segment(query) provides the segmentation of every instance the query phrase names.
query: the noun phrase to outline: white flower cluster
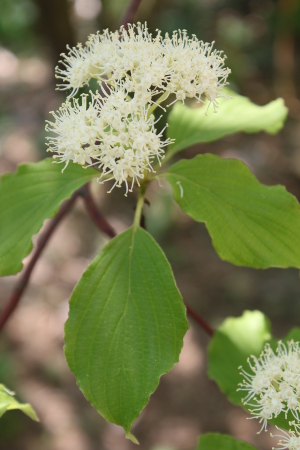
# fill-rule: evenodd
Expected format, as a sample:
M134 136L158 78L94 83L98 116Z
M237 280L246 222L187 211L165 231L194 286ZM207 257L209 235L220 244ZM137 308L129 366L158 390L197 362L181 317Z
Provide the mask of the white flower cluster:
M267 343L259 359L252 355L252 360L248 359L248 362L253 374L249 374L242 367L241 375L245 377L238 390L248 391L247 395L243 400L244 404L254 408L249 411L258 419L262 426L260 431L267 428L267 421L277 417L282 411L287 421L287 415L290 411L294 419L288 423L295 429L283 434L279 443L279 450L285 448L295 450L300 450L300 434L297 432L300 427L300 420L299 416L300 406L300 353L299 342L290 341L286 345L279 340L276 354Z
M63 90L71 90L69 97L73 96L94 77L100 86L102 94L91 94L92 100L87 106L87 96L81 95L82 100L67 100L54 116L55 122L48 122L46 129L57 136L48 138L49 151L56 153L56 157L67 164L71 160L84 166L97 165L103 171L99 180L115 179L114 185L119 187L125 182L127 195L129 179L131 187L146 175L147 171L153 171L152 163L156 158L159 162L164 156L164 147L171 143L170 139L162 141L162 132L157 133L152 112L163 101L173 94L175 101L171 100L169 106L178 100L183 101L188 97L203 102L203 95L216 107L217 96L227 96L219 91L227 84L226 80L230 70L224 67L224 57L221 52L213 50L213 44L204 44L195 37L189 38L186 31L174 32L171 38L167 33L164 39L159 30L153 38L146 25L139 24L128 26L128 31L123 27L114 33L106 30L101 34L91 35L84 47L80 44L64 56L61 67L56 67L56 77L63 81L57 88Z

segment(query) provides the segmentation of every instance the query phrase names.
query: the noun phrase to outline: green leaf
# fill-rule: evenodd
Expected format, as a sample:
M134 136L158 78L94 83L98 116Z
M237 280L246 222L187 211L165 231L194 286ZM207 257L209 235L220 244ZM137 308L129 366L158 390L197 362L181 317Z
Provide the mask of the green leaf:
M18 409L22 411L28 416L35 421L39 420L37 416L35 411L33 409L30 404L22 404L17 401L14 397L14 393L10 391L2 384L0 384L0 418L6 411Z
M270 324L264 315L259 311L245 311L241 317L235 318L231 317L227 318L214 334L209 347L209 369L208 373L209 377L216 381L223 393L235 404L242 405L241 399L246 396L243 391L237 391L238 385L242 380L238 367L242 365L245 368L249 367L246 359L252 354L258 357L262 351L266 342L271 339Z
M197 450L255 450L255 447L243 441L238 440L230 436L222 434L216 433L207 433L199 437L198 443Z
M259 311L245 311L241 317L235 318L231 317L226 319L215 333L210 343L209 350L209 365L208 374L211 379L215 380L221 390L228 398L233 403L244 407L241 400L246 396L244 391L237 391L238 384L242 382L244 378L240 373L239 367L242 366L246 372L252 373L247 360L252 355L259 357L267 341L275 351L277 347L277 340L271 336L269 320ZM270 421L281 428L289 428L289 420L293 419L289 415L287 421L285 418L285 413L281 413L277 418ZM281 341L285 342L293 340L296 342L300 342L300 328L295 328Z
M86 270L71 296L69 317L65 326L65 354L69 367L76 377L78 385L88 400L108 421L123 426L128 437L133 423L147 403L150 395L157 386L161 375L169 371L178 360L183 342L183 337L188 327L184 305L175 283L171 269L161 249L147 232L140 228L135 229L132 227L112 240L99 254Z
M280 267L300 267L300 212L299 205L295 197L288 193L284 187L279 185L270 187L260 184L245 164L240 161L232 159L223 159L217 156L206 154L197 156L191 160L182 160L169 168L167 172L159 175L166 178L173 187L175 198L183 210L195 220L201 222L205 222L215 248L221 258L234 264L257 268Z
M233 97L232 99L224 98L217 99L219 106L215 114L211 105L207 113L207 104L199 108L194 109L186 106L178 102L171 111L168 118L168 137L176 140L169 148L170 154L174 154L183 149L197 143L214 141L227 135L239 132L255 133L261 131L265 131L271 134L277 133L282 128L288 112L282 99L275 100L264 106L258 106L253 103L246 97L241 96L229 90L223 91Z
M32 236L38 232L43 224L44 220L55 215L61 203L66 199L70 197L73 192L96 176L97 172L92 169L84 169L78 164L70 163L62 175L60 164L53 164L53 158L48 158L38 163L20 165L16 173L4 175L1 180L0 187L0 276L18 273L22 268L22 260L28 255L32 248Z

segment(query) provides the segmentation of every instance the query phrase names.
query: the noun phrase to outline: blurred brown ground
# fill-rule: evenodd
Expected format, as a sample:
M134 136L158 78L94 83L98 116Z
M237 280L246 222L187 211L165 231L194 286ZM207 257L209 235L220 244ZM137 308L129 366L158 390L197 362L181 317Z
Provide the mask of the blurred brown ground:
M37 425L18 412L8 412L0 421L0 450L130 450L137 447L125 440L122 429L107 423L85 400L65 362L63 352L63 326L68 310L68 299L74 286L87 265L107 241L95 227L79 200L72 212L60 225L35 269L29 286L19 307L7 325L0 342L0 381L18 393L18 397L33 404L42 420ZM271 185L281 183L300 200L300 154L299 53L300 7L297 0L268 1L244 0L144 0L136 18L148 22L153 31L158 27L166 31L182 27L204 40L216 40L216 48L225 50L232 71L231 86L257 103L264 104L279 96L283 97L290 110L289 118L283 131L274 137L264 134L230 136L218 142L188 149L183 156L190 158L199 153L210 152L225 157L239 158L246 162L261 182ZM49 116L49 111L57 108L63 99L60 93L55 92L54 69L58 55L68 44L85 40L88 34L104 27L116 27L128 3L120 0L84 0L64 1L0 0L0 173L15 171L17 163L37 161L45 156L44 122ZM172 266L182 297L215 327L229 315L239 316L245 309L260 309L271 319L274 334L280 338L293 326L299 326L300 308L300 287L298 271L273 269L261 271L235 267L220 260L214 250L204 225L195 223L181 212L174 203L168 186L152 184L147 195L151 203L146 216L146 226L163 248ZM247 414L230 404L206 374L208 337L191 321L179 363L168 375L163 376L159 386L133 429L144 450L193 450L199 433L210 431L224 432L252 443L262 450L269 449L274 445L267 432L257 436L258 424L253 420L246 420ZM93 185L93 192L100 209L119 233L131 224L135 201L133 197L125 198L121 189L116 189L108 197L105 186ZM19 276L0 279L0 308L4 305Z

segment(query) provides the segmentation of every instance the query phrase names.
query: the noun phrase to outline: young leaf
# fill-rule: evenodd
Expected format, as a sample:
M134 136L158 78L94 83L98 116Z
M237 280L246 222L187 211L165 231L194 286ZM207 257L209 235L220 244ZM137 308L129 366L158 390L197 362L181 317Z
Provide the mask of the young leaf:
M209 350L209 367L208 374L211 379L215 380L221 390L233 404L243 406L242 400L246 395L244 391L237 391L238 384L242 382L244 377L240 373L239 367L242 366L247 372L252 373L247 360L252 355L259 357L263 349L266 342L270 342L272 349L276 350L278 341L271 337L270 328L270 324L267 318L259 311L245 311L241 317L233 318L234 317L227 318L215 333L210 343ZM288 416L288 420L285 419L285 413L282 412L276 419L271 420L271 422L282 428L289 428L289 421L293 418ZM300 328L294 328L282 342L286 342L292 340L300 342Z
M62 165L54 164L52 158L48 158L38 163L20 165L16 173L4 175L1 180L0 187L0 276L14 274L22 270L22 260L28 255L32 248L32 236L39 231L45 219L52 217L57 211L61 202L70 197L73 192L98 174L94 169L84 169L78 164L70 163L62 175L61 171Z
M178 360L183 342L183 337L188 327L184 305L175 283L171 269L161 249L147 232L140 228L136 229L132 227L112 240L99 254L86 270L71 296L69 317L65 326L65 354L69 367L76 377L78 385L88 400L108 421L123 426L128 437L131 426L147 403L150 395L157 386L161 375L169 371Z
M270 324L267 318L259 311L245 311L241 317L236 318L230 317L225 320L215 333L210 343L209 350L209 368L208 373L209 377L216 381L223 393L235 404L242 405L241 400L246 394L242 391L237 391L238 385L242 380L238 367L242 365L247 370L248 365L247 358L252 354L258 357L263 349L265 343L271 339Z
M227 135L239 132L255 133L261 131L265 131L271 134L277 133L281 129L286 118L288 111L282 99L275 100L264 106L258 106L253 103L246 97L241 96L227 89L223 91L230 95L233 99L223 98L218 99L218 106L216 114L212 106L210 106L207 112L207 104L195 109L182 105L179 101L172 109L168 118L168 137L176 140L169 148L169 153L174 154L185 148L197 143L214 141Z
M38 417L37 417L36 413L30 405L31 404L22 404L17 401L14 397L14 393L10 391L2 384L0 384L0 418L6 411L18 409L22 411L28 416L35 421L38 421Z
M288 193L284 187L279 185L270 187L260 184L245 164L240 161L232 159L223 159L214 155L206 154L197 156L191 160L182 160L169 168L167 172L161 175L169 181L173 188L175 198L185 213L189 214L196 221L205 222L212 239L213 245L221 258L234 264L257 268L280 267L300 267L300 212L299 205L295 197Z
M255 450L255 447L243 441L238 440L230 436L224 434L214 433L207 433L199 437L198 443L197 450Z

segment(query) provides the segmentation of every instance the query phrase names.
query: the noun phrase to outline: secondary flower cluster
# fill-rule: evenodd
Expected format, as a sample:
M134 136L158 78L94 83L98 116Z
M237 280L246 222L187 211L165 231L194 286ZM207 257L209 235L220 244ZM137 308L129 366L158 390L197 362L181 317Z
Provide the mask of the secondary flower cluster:
M69 97L73 96L94 77L100 86L100 93L91 94L91 100L87 106L87 97L83 93L80 100L67 100L54 115L55 122L48 122L47 130L57 136L48 138L49 151L56 153L56 158L67 164L71 160L84 166L95 164L102 172L99 180L115 179L114 186L120 187L124 181L128 193L128 179L131 183L130 189L149 171L153 171L152 163L156 158L159 163L164 154L163 148L172 141L162 139L162 132L157 132L152 111L171 95L169 106L178 100L183 101L188 97L202 102L205 95L215 108L217 96L227 96L219 91L227 84L226 80L230 70L224 67L224 57L221 52L213 50L213 44L205 44L192 35L190 39L185 31L174 32L171 38L167 33L163 39L160 30L153 38L145 23L136 25L128 25L128 31L123 26L119 31L113 32L105 31L89 37L85 47L79 44L65 55L61 66L56 68L56 77L64 82L58 85L58 89L71 91Z
M120 90L103 97L91 94L92 100L87 107L87 97L82 95L82 104L76 99L72 103L68 101L62 105L57 114L52 112L55 122L48 122L45 129L53 133L58 137L48 137L49 149L58 154L53 156L66 164L71 160L84 166L89 166L97 164L103 171L98 181L115 179L112 189L116 186L120 187L123 181L126 186L126 194L133 189L134 182L144 177L143 170L152 170L151 161L155 156L159 161L163 154L163 147L171 143L170 139L163 141L161 137L164 130L156 134L154 115L147 116L147 107L138 103L133 99L128 99L125 90ZM131 179L131 187L128 186L128 179Z
M299 342L290 341L286 345L279 340L276 352L272 350L269 344L266 344L261 356L257 358L253 356L247 360L253 374L249 374L242 368L241 374L245 378L238 389L248 392L247 396L243 399L243 403L253 408L249 411L258 419L262 426L260 431L267 428L267 421L277 417L282 411L286 419L289 412L293 415L293 420L288 423L294 429L284 434L278 444L280 449L286 449L300 450L300 434L297 432L300 427L300 421L299 416L300 404L299 400L300 394L300 353Z

